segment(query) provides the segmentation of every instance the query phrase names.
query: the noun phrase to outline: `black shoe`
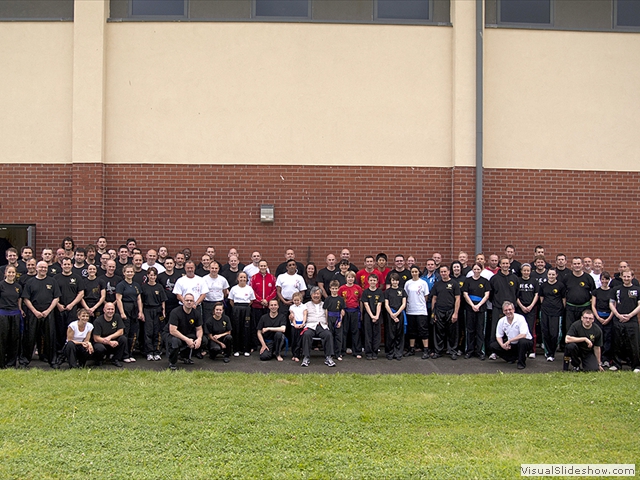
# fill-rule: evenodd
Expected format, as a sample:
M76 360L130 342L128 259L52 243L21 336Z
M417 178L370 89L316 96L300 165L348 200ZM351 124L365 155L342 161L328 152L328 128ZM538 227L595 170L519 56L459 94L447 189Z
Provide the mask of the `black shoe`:
M171 364L170 362L169 367L169 368L171 371L175 371L177 370L177 366L175 364Z
M472 356L472 354L470 353L468 353L464 355L465 360L466 359L470 359Z
M378 358L378 356L374 354L372 357L373 360L377 360Z
M224 364L225 363L229 363L230 361L229 357L227 356L226 355L223 359Z
M396 356L395 358L397 361L401 361L402 360L402 356L398 355L400 356Z
M431 354L431 358L434 359L440 358L442 356L439 354L434 352L434 353Z
M414 356L415 354L415 350L414 348L410 348L404 355L405 357Z
M50 365L52 369L57 370L61 367L60 366L58 363L51 363Z
M485 354L481 354L479 358L481 361L485 361L486 360L486 356Z
M517 369L521 370L526 368L526 366L527 365L518 363L517 368Z
M392 355L388 355L386 356L387 360L393 360L394 357Z
M370 355L366 355L366 359L368 360L372 360L372 356Z
M95 361L94 363L94 367L101 367L103 363L102 361Z
M112 363L115 367L122 368L123 366L122 362L121 362L118 360L113 360Z
M195 354L196 358L201 359L205 358L204 357L202 353L200 352L199 352Z
M452 353L450 357L451 357L451 359L455 361L455 359L456 361L458 357L457 353Z
M429 359L430 357L429 352L425 350L422 355L421 359L424 360Z
M189 364L194 364L194 361L193 360L189 358L185 358L184 360L183 358L183 363L186 364L191 365Z

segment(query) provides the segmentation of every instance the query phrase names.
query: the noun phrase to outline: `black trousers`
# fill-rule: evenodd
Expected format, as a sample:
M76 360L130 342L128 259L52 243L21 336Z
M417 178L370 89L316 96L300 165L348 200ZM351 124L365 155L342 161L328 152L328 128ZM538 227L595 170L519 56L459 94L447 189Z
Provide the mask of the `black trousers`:
M512 343L510 349L506 350L501 347L495 338L493 343L492 341L491 348L494 353L508 362L517 362L518 365L522 366L526 366L526 361L528 353L533 349L533 341L528 339L519 339L516 343Z
M161 353L161 333L164 327L164 322L160 321L160 317L162 313L162 308L144 308L144 314L145 318L144 327L144 345L145 343L144 353L153 355Z
M280 356L285 344L285 334L282 332L273 332L273 338L268 340L265 339L265 343L267 346L269 348L260 354L260 360L264 361L268 361L279 356Z
M251 309L249 304L235 304L233 308L232 327L234 346L234 351L241 352L250 352L251 348Z
M446 354L451 355L449 354L457 353L458 339L458 327L457 323L452 322L453 310L444 311L437 308L434 311L433 319L434 341L434 351L436 354L443 355L446 348Z
M0 315L0 368L11 367L17 366L20 349L20 325L22 318L20 314L15 315Z
M570 360L573 367L581 367L585 371L599 371L599 365L592 348L590 352L586 353L581 349L577 343L567 343L565 346L564 353L565 361Z
M321 340L325 356L333 356L334 352L333 347L333 339L331 333L328 329L324 329L318 326L315 330L309 328L305 329L302 335L302 348L304 357L311 357L311 349L313 338L318 336Z
M361 355L362 347L360 336L360 313L359 309L352 309L350 308L345 310L345 315L343 318L343 337L342 350L343 357L346 353L346 348L349 337L351 337L352 351L354 356Z
M595 322L601 330L603 335L603 345L601 351L601 358L602 362L607 361L611 361L613 358L613 317L605 326L598 321Z
M177 362L180 355L184 358L188 358L190 349L187 345L186 342L175 336L169 334L167 341L168 345L168 349L169 363L175 365ZM194 340L197 338L195 337L188 337Z
M97 362L101 362L108 355L113 354L113 360L122 361L126 347L127 343L127 338L123 335L114 340L119 344L115 347L111 347L110 345L106 345L99 343L94 343L94 360Z
M381 342L381 320L379 319L375 322L373 322L370 316L365 313L364 318L364 344L365 354L368 356L376 356Z
M479 356L485 353L485 343L484 345L487 312L475 312L470 308L466 308L466 337L465 354L474 354Z
M47 317L37 319L33 313L29 311L26 318L20 357L20 365L27 365L31 362L35 346L38 345L39 353L41 359L47 361L52 365L58 361L56 347L56 332L55 315L52 311Z
M342 355L343 333L343 326L341 321L339 312L329 312L328 319L329 327L333 337L334 354L339 356ZM340 327L336 326L340 321ZM337 313L337 315L334 314Z
M385 329L386 335L386 341L385 339L387 356L393 358L401 358L403 353L404 345L404 332L406 317L406 315L403 311L398 317L398 322L395 321L387 314L387 321Z
M636 317L622 324L617 317L613 319L614 324L614 352L616 359L616 363L620 364L620 359L624 357L628 357L632 369L640 368L640 347L639 343L640 339L638 322Z
M251 319L250 328L251 348L259 350L261 346L257 336L257 326L261 317L264 315L269 313L269 309L265 307L266 308L257 308L251 307ZM288 320L288 314L287 317Z
M559 333L562 327L562 317L556 316L549 316L542 311L540 316L542 334L543 336L543 344L546 357L554 357L559 343Z
M218 343L212 340L208 339L208 343L207 345L210 358L213 359L218 355L222 354L226 357L230 357L233 352L233 338L231 334L221 337L220 341L224 344L224 348Z
M126 346L125 347L124 358L128 358L132 356L133 350L138 339L139 331L138 307L136 303L128 302L123 302L123 308L125 312L126 319L123 319L124 325L124 334L127 340Z
M63 351L69 364L70 368L84 367L87 361L91 356L86 348L80 344L77 344L71 341L70 341L65 344Z
M68 325L77 319L77 306L75 306L69 311L65 310L60 312L57 307L54 310L56 334L56 351L61 354L66 343Z

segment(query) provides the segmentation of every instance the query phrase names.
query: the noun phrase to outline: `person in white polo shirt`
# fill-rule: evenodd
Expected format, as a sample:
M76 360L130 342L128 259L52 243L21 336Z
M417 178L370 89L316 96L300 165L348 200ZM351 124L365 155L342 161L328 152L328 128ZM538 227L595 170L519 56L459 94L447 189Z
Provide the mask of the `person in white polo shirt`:
M512 302L503 302L502 309L504 316L498 322L495 341L491 342L491 349L499 356L509 363L517 363L517 368L522 369L526 368L526 361L528 353L532 350L533 346L532 336L529 331L528 325L524 316L515 313L515 308Z

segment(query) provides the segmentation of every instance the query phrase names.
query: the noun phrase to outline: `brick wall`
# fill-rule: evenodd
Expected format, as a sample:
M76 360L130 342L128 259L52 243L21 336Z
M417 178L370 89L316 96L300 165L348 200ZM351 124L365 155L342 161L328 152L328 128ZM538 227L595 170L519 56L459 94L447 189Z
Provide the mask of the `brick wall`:
M65 235L71 234L80 246L93 241L103 232L113 247L133 235L143 249L164 244L172 251L189 246L197 256L208 245L214 245L221 260L231 246L237 247L245 264L256 247L272 265L282 262L285 248L295 248L299 261L311 260L322 266L327 252L338 254L343 246L351 249L353 262L362 266L364 255L381 251L417 256L420 265L434 251L440 251L447 262L461 249L474 253L475 168L442 168L291 166L103 165L76 164L72 165L0 165L0 223L37 223L37 247L57 246ZM623 257L633 265L640 269L640 249L633 231L623 230L640 215L639 173L520 170L485 170L484 251L501 253L508 242L516 245L518 259L530 261L535 244L544 244L550 257L561 251L569 255L601 256L610 269ZM275 204L275 224L261 224L258 209L261 203ZM623 203L609 192L628 191L629 199Z

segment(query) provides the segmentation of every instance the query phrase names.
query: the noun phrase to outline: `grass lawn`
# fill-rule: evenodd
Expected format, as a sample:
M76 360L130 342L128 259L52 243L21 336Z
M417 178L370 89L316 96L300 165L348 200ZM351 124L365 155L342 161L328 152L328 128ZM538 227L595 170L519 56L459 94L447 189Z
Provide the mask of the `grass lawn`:
M369 376L350 374L267 375L236 373L73 370L54 372L35 369L27 371L0 371L0 478L125 478L129 480L171 478L460 478L518 478L520 463L640 463L640 376L632 373L605 374L475 375L391 375Z

